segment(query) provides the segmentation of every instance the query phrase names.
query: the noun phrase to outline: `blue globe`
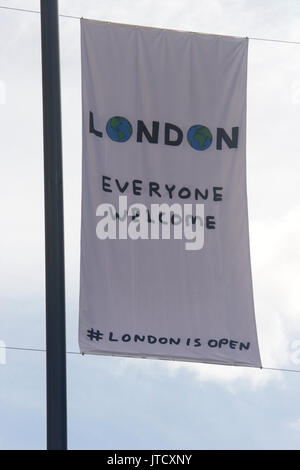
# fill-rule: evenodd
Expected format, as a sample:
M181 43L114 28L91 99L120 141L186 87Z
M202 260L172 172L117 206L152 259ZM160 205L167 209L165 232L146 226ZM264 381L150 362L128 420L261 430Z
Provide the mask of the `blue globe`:
M187 134L187 139L192 148L196 150L200 150L202 151L207 149L211 145L213 138L211 133L209 129L206 127L202 125L193 125L189 130Z
M132 126L130 122L125 118L120 116L116 116L114 117L113 117L107 122L106 131L108 135L113 141L118 142L125 142L130 139L130 138L132 134Z

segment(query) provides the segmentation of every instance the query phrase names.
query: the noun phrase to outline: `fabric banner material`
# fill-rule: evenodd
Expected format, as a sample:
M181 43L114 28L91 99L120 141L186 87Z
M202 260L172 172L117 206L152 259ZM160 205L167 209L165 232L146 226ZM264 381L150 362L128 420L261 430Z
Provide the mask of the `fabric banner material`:
M81 255L79 342L81 352L123 356L144 357L260 367L261 363L256 330L250 262L246 181L246 108L248 39L191 33L81 20L82 59L83 139Z

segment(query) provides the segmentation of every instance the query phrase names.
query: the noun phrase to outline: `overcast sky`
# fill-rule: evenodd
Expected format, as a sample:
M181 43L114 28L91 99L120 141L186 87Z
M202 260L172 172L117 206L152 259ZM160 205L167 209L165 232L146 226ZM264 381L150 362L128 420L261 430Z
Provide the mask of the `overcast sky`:
M299 448L300 436L299 386L300 375L240 368L116 358L68 356L69 444L73 448ZM247 150L249 219L255 305L263 366L300 369L300 190L300 145L299 134L300 112L300 45L284 44L251 39L249 49L248 82L248 125ZM0 10L0 340L13 347L43 348L45 343L42 115L40 40L39 14ZM300 41L300 1L294 0L60 0L60 13L110 21L220 34ZM67 332L68 351L77 351L81 158L80 27L78 20L60 18L64 167L66 254ZM6 365L0 365L0 448L45 448L45 357L43 353L7 351ZM0 0L0 5L39 10L39 0Z

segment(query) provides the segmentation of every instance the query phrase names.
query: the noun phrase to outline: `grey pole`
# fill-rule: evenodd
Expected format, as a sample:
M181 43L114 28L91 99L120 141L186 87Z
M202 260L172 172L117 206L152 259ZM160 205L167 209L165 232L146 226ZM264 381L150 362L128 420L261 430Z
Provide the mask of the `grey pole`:
M44 183L45 205L45 251L46 273L46 341L47 397L47 450L67 450L67 408L66 385L66 351L65 328L65 285L64 262L64 235L63 202L62 153L60 76L59 43L58 12L57 0L41 0L42 81L43 85L43 117L44 139Z

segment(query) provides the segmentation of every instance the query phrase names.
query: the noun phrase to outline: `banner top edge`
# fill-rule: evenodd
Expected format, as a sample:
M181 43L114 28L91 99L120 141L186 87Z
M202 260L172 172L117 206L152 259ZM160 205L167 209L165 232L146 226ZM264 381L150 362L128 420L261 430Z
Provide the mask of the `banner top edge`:
M91 19L81 17L80 22L94 22L102 24L110 25L115 26L128 27L135 28L143 30L151 30L171 32L175 33L188 34L198 36L206 36L225 39L242 40L246 40L250 39L246 36L223 35L219 34L209 33L205 33L193 31L181 30L169 28L165 28L150 26L140 25L125 23L114 22L101 20Z

